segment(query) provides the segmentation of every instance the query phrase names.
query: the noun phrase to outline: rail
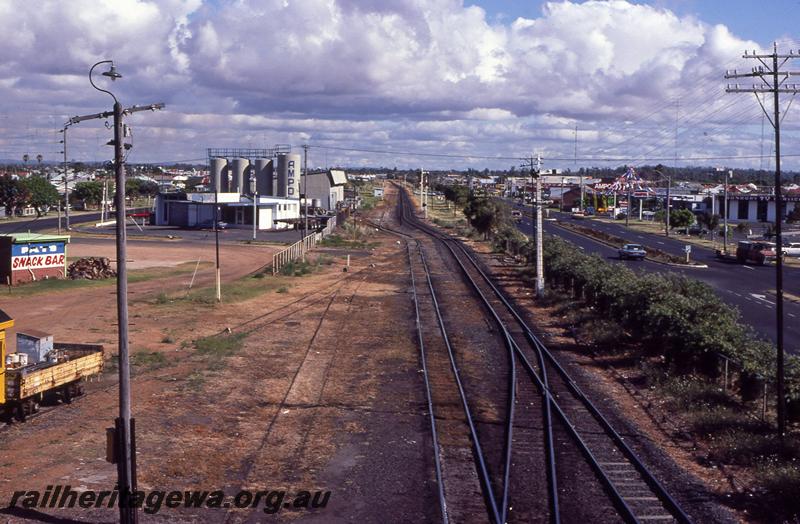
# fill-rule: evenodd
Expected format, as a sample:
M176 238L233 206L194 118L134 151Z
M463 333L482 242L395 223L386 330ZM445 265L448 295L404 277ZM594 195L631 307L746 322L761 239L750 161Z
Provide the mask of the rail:
M281 251L278 252L273 255L272 270L273 276L277 275L286 265L299 259L305 259L305 254L312 249L324 238L333 233L337 223L336 216L332 216L327 222L325 226L322 230L312 233Z
M522 330L524 336L540 360L539 374L514 340L514 350L543 395L546 407L551 408L561 421L572 439L578 446L595 473L623 520L627 522L636 522L658 518L670 518L683 523L690 522L689 518L601 413L583 393L557 360L538 338L504 295L494 284L467 250L459 243L424 224L408 211L408 195L401 194L399 210L401 220L439 240L450 250L466 276L489 309L496 315L474 279L469 274L456 252L465 257L468 265L474 267L483 282L487 284L495 296L500 300ZM561 398L548 382L545 373L546 367L545 360L552 367L574 399L579 402L572 407L580 406L610 439L612 448L616 448L619 458L627 461L637 473L638 479L647 485L657 502L651 507L634 509L629 503L640 498L627 496L620 491L623 483L628 483L627 479L615 476L622 471L607 471L605 467L613 463L604 461L595 453L605 448L595 443L589 444L581 433L586 430L578 431L577 422L563 410L568 403L568 398ZM549 467L552 520L558 523L560 511L555 483L552 433L547 436ZM548 432L552 431L548 413L546 424ZM662 507L659 515L652 515L649 511L657 510ZM663 514L663 509L667 509L668 515ZM649 514L639 513L643 510Z

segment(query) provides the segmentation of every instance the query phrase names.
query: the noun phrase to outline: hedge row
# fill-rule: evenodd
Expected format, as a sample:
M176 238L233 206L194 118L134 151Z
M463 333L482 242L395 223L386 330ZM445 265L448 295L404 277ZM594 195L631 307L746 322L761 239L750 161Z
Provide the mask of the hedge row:
M775 375L775 349L772 344L761 339L742 323L738 311L722 302L711 287L702 282L672 273L639 273L619 264L613 264L595 255L588 255L559 239L549 236L544 244L545 278L549 285L564 290L603 316L615 321L633 338L642 342L647 353L662 356L679 370L700 372L713 376L719 373L720 354L740 363L746 372L771 380ZM790 356L786 361L787 389L790 398L800 399L800 360ZM533 246L526 246L527 255Z

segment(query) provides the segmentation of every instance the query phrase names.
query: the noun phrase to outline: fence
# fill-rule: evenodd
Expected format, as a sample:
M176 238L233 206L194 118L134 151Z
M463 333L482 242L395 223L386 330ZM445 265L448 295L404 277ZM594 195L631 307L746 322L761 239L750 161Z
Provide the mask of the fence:
M312 249L324 238L331 235L337 223L337 217L333 216L327 221L326 225L321 231L313 233L307 236L283 250L273 255L272 274L277 275L280 270L289 263L299 259L305 259L305 253Z

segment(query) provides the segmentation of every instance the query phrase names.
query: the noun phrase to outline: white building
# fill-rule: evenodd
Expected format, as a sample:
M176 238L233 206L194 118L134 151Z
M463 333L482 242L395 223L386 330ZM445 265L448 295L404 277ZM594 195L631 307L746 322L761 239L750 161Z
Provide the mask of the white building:
M754 222L774 222L776 218L776 208L774 195L753 193L744 194L728 192L728 220ZM793 212L796 207L800 207L800 195L795 194L782 195L785 211L784 217ZM715 211L722 216L724 215L724 194L716 194Z
M254 196L235 193L217 193L217 201L221 209L220 220L230 227L241 226L251 228L255 217L258 230L290 229L300 218L300 199L268 196L258 196L254 203ZM155 225L194 228L211 228L214 224L215 193L193 193L185 194L177 193L175 194L160 194L156 197L155 210Z

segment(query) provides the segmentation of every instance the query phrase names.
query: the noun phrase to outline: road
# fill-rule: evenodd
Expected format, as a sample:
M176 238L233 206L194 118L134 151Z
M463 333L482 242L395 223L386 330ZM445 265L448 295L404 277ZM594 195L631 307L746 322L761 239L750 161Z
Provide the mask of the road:
M558 226L558 221L545 221L544 232L557 236L569 241L585 252L597 254L610 262L622 264L645 271L679 273L702 281L714 288L722 300L740 311L743 321L760 334L774 341L777 337L775 294L770 291L775 289L775 266L755 266L719 261L710 250L693 246L693 259L708 265L708 268L686 268L671 266L650 261L619 260L616 249ZM583 220L581 225L602 229L610 233L625 237L679 256L683 254L683 243L675 239L629 230L620 225L603 223L592 220ZM800 304L786 300L784 304L784 336L786 352L800 355ZM795 295L800 295L800 268L785 268L784 279L785 290ZM533 226L529 217L525 215L518 228L529 235Z
M129 222L127 230L129 239L137 237L175 237L188 242L203 243L214 243L214 232L208 229L200 229L180 228L165 226L145 226L143 230ZM49 217L20 221L0 222L0 234L36 232L56 229L58 225L58 217ZM294 243L302 238L302 230L289 229L276 231L258 231L256 239L261 242ZM229 227L220 231L220 243L237 243L253 239L251 226L246 227ZM71 224L93 222L100 221L100 212L71 216ZM115 226L111 225L100 229L91 227L81 228L72 228L76 232L99 233L115 234ZM146 211L142 208L128 211L133 212Z

